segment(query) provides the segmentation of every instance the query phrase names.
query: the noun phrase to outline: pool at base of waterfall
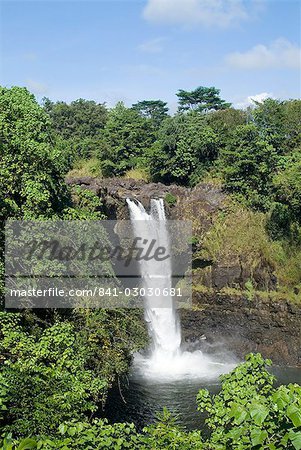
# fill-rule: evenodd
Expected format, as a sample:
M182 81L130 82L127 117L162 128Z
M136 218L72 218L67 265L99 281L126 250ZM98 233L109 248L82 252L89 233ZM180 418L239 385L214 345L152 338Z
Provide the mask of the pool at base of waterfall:
M158 412L162 412L163 407L167 407L168 409L176 418L177 423L185 427L190 430L203 428L203 416L197 411L196 402L196 396L200 388L206 388L213 393L217 393L221 387L218 378L193 378L185 377L181 379L164 377L160 379L145 377L138 368L134 366L128 378L122 381L120 388L114 388L109 395L105 413L110 422L131 422L135 423L139 430L155 421L156 416ZM301 368L279 367L273 367L272 372L277 376L277 384L297 383L301 383Z
M209 356L198 349L181 346L181 329L176 310L171 296L161 298L163 307L154 307L153 297L147 295L144 299L145 316L151 341L150 347L147 353L135 355L131 372L116 388L110 391L104 415L112 422L134 422L139 430L155 421L156 416L165 406L176 418L177 422L188 429L202 428L203 418L197 410L196 397L199 390L204 387L214 394L220 389L219 374L230 372L238 361L224 349L213 348ZM133 199L127 199L132 224L135 237L145 238L150 241L155 240L160 247L167 249L167 254L170 255L170 238L166 222L163 199L151 199L148 213L141 203ZM168 293L171 285L172 269L170 258L158 262L153 259L147 259L141 260L139 267L142 283L146 293L149 288L167 288ZM301 382L301 369L275 368L274 371L278 378L279 383Z

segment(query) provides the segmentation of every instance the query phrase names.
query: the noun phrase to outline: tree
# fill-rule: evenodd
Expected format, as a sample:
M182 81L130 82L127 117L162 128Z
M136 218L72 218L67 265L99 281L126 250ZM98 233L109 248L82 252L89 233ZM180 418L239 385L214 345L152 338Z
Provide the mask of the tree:
M247 123L247 113L244 111L232 108L227 109L214 111L209 112L206 116L206 120L208 124L214 131L218 135L221 146L225 146L229 140L231 136L235 130L239 125L243 125Z
M225 149L222 151L220 164L224 175L226 188L230 191L238 195L242 200L246 199L248 204L260 209L264 209L269 207L273 176L278 165L279 159L277 152L272 145L263 140L257 127L253 124L238 126Z
M132 108L136 110L141 116L149 119L154 123L155 128L159 128L163 120L168 117L168 110L167 103L160 100L144 100L132 105Z
M56 145L65 149L64 155L69 160L69 169L74 161L80 158L86 159L93 156L98 152L101 140L102 132L107 119L107 110L105 104L100 104L90 100L78 99L68 104L62 101L54 103L47 98L43 98L43 103L45 111L49 114L51 120L52 138Z
M105 104L97 103L91 100L87 100L80 98L68 104L62 101L54 103L47 98L43 98L44 110L48 113L52 121L52 126L55 132L63 139L77 139L94 138L98 136L105 125L107 117L107 110Z
M77 419L88 420L98 408L105 402L108 390L116 378L128 370L132 353L139 350L146 343L146 331L141 319L141 312L136 310L93 310L84 309L69 312L69 320L63 320L57 313L54 323L40 320L29 311L25 322L23 314L0 312L0 359L2 363L0 374L0 424L18 435L47 433L49 435L55 433L60 423L66 420Z
M197 398L198 410L207 414L206 424L209 430L207 443L209 449L240 449L244 450L255 449L301 450L301 386L292 383L287 386L274 387L275 378L266 368L271 365L271 360L264 360L260 354L250 354L246 356L246 361L238 366L229 374L221 376L222 386L220 393L211 396L207 389L200 390Z
M284 111L284 118L286 138L287 147L290 149L295 149L293 148L301 147L301 100L297 99L295 100L291 100L285 101L283 105Z
M263 140L272 145L280 153L284 153L285 149L286 134L285 127L285 116L283 102L271 98L267 98L263 103L255 102L256 106L252 113L254 121L257 126L261 136Z
M194 113L184 115L178 115L172 118L167 119L160 130L158 140L154 145L150 154L150 170L151 174L155 180L161 180L169 183L174 181L182 183L187 183L194 172L203 170L210 165L217 156L218 150L218 140L216 135L212 129L206 124L202 116Z
M103 174L107 176L114 175L122 175L128 170L136 167L140 164L145 165L143 160L146 151L153 143L155 139L154 130L149 120L140 116L136 110L127 107L120 101L110 112L104 131L102 144L102 148L99 153Z
M194 110L200 112L207 112L213 110L218 110L230 108L231 104L220 98L220 90L214 87L205 87L201 86L192 91L179 90L177 94L176 94L179 100L179 111L184 112L190 110Z
M263 359L260 354L250 354L245 357L245 362L239 365L228 374L221 376L221 388L219 393L211 395L207 389L201 389L197 396L198 411L205 414L205 434L198 430L189 431L176 424L176 420L166 408L158 415L155 422L138 432L134 424L124 423L109 424L106 419L94 419L90 422L73 420L61 424L54 436L44 435L15 441L10 433L0 443L2 450L41 449L69 449L79 450L107 448L141 450L217 450L234 449L249 450L253 449L288 450L301 450L301 386L294 384L275 386L275 377L267 370L272 361Z
M53 145L50 135L50 120L47 114L37 103L33 95L24 88L13 87L11 89L0 87L0 142L1 156L0 179L0 216L2 220L9 217L23 217L27 218L41 216L48 217L63 210L69 195L61 176L62 165L61 151Z
M301 149L297 150L291 155L285 158L284 167L273 177L273 183L275 190L275 196L277 201L287 206L291 214L292 219L300 223L301 223Z

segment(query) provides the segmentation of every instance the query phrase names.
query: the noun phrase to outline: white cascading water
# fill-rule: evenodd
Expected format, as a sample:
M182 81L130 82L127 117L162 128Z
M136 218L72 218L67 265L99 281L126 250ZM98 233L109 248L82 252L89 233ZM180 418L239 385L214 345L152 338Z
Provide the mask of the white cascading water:
M153 352L160 352L168 354L174 354L179 351L181 342L181 334L172 297L166 296L157 298L145 296L145 318L149 326L150 334L152 338ZM164 206L163 200L151 199L151 214L147 214L142 204L131 200L127 200L130 210L131 217L133 221L134 232L136 236L145 236L146 232L149 240L155 239L158 244L166 249L170 255L168 234L166 226ZM149 292L149 288L158 288L162 293L164 288L171 289L171 267L170 258L163 261L158 262L153 259L147 261L143 260L140 266L141 275L146 292ZM157 303L159 307L154 307L154 303Z
M149 378L170 379L180 379L184 377L203 378L215 378L220 374L228 371L234 365L232 360L227 364L219 362L213 357L205 355L199 350L191 352L181 350L181 331L178 317L172 296L152 297L145 296L145 319L147 323L152 343L150 355L146 357L139 353L135 356L134 365L140 374ZM135 237L145 237L146 232L148 241L155 239L159 246L165 247L170 254L169 239L163 199L151 199L149 215L142 204L135 200L127 199ZM162 293L164 288L171 289L172 271L170 258L163 261L145 260L140 261L140 270L142 281L142 286L148 293L150 288L159 288Z

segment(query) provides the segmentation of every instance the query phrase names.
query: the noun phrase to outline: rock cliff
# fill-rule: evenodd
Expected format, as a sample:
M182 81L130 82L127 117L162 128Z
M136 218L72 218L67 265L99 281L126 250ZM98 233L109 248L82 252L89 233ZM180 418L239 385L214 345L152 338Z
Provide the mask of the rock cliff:
M244 261L244 254L235 259L213 261L196 257L193 263L195 268L195 284L204 286L203 292L193 291L193 309L180 311L184 340L189 341L197 341L205 334L206 340L201 343L209 349L223 341L227 348L239 357L243 357L246 353L259 351L266 357L271 357L276 364L301 365L301 305L295 305L283 298L275 297L272 292L277 290L277 279L272 269L266 261L259 261L256 267L250 268ZM85 177L66 179L70 186L76 185L94 192L101 199L102 207L107 216L112 219L129 219L126 198L137 198L147 209L151 198L164 198L169 219L187 219L192 221L194 231L200 239L210 230L216 217L227 209L227 197L218 187L208 184L202 183L192 189L174 185L167 186L161 183L148 183L141 181L120 178L102 179ZM244 293L245 284L251 279L257 291L261 291L262 295L254 294L251 299ZM234 287L232 295L224 292Z

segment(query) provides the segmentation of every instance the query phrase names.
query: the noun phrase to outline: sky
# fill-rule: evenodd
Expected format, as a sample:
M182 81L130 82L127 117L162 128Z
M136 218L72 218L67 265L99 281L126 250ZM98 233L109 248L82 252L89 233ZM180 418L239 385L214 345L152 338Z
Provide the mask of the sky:
M171 111L175 111L177 102L176 92L180 89L192 90L199 86L215 86L221 90L221 97L239 107L244 107L254 99L261 100L268 97L283 99L299 98L301 90L300 67L301 1L285 0L88 0L77 1L45 0L30 1L0 0L0 85L9 87L13 85L25 86L41 100L44 95L55 101L62 100L69 102L78 98L92 99L98 102L106 102L110 107L120 100L129 105L143 99L161 99L168 102Z

